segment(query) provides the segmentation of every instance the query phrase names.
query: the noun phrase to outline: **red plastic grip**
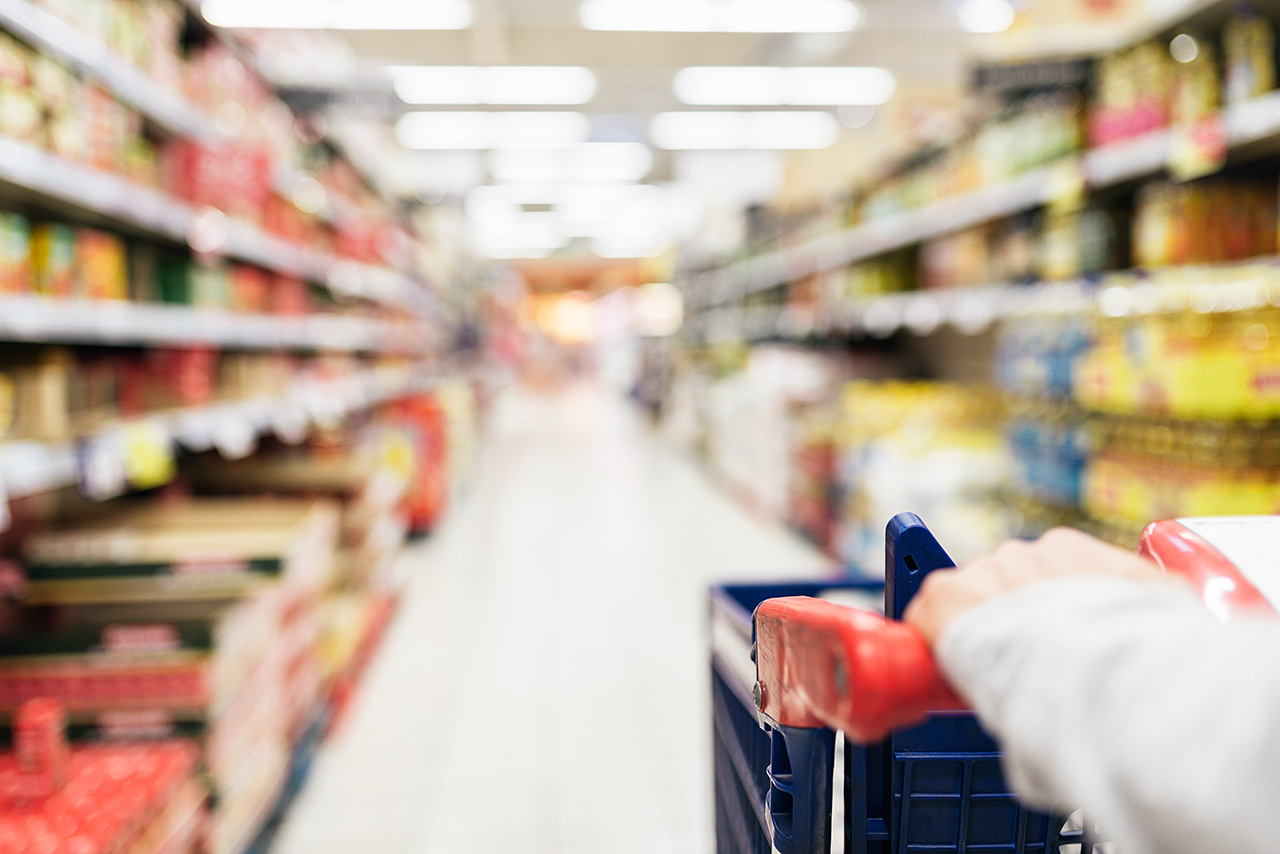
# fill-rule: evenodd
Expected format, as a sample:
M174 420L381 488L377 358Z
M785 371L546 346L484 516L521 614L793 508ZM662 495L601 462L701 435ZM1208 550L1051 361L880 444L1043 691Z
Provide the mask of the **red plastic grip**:
M962 710L968 707L945 682L925 639L912 627L868 611L860 611L811 597L790 597L767 600L758 607L755 618L758 687L757 704L763 714L780 726L803 727L823 726L842 730L859 744L882 740L891 731L920 722L932 711Z
M1243 615L1276 615L1276 611L1265 597L1230 560L1203 537L1174 519L1149 524L1142 534L1138 554L1155 562L1164 572L1182 577L1193 587L1209 611L1222 619Z

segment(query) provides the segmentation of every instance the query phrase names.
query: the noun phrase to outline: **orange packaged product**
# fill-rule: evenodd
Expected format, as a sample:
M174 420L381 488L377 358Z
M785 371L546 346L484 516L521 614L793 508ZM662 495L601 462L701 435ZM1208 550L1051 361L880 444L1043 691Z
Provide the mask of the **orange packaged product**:
M267 312L271 306L272 279L270 274L259 268L247 265L235 265L231 270L231 307L239 311L259 313Z
M270 305L273 313L287 315L300 315L310 313L312 309L309 288L307 284L301 280L285 276L276 276L271 292Z
M82 297L93 300L124 300L128 298L127 252L124 241L118 236L94 229L80 228L76 237L76 292Z

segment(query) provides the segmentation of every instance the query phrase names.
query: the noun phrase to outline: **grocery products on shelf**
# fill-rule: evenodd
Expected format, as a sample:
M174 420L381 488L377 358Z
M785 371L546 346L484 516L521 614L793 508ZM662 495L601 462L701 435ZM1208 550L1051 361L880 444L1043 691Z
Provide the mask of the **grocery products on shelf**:
M1144 267L1221 262L1274 254L1276 250L1277 220L1277 194L1274 182L1263 178L1229 180L1214 178L1179 184L1153 182L1140 190L1135 201L1132 241L1134 265Z
M1280 510L1280 441L1273 425L1233 426L1138 419L1130 423L1107 423L1100 432L1100 449L1087 464L1083 481L1082 506L1093 518L1132 531L1140 528L1152 518L1273 514Z
M57 703L36 700L23 710L28 719L15 751L0 754L0 843L6 852L29 854L42 851L73 851L96 854L126 851L141 854L190 854L197 851L205 828L205 796L199 780L196 750L190 742L175 740L138 744L66 746L63 720ZM30 780L44 773L49 752L61 752L59 777L40 792L31 791ZM43 742L33 751L31 740Z
M1194 311L1099 323L1093 345L1081 357L1073 379L1073 396L1084 408L1113 413L1162 415L1171 417L1239 420L1276 418L1280 411L1280 343L1272 340L1278 317L1272 308L1258 311L1209 314Z
M458 377L438 401L431 388L448 376L446 319L431 289L448 285L399 203L370 184L313 120L295 116L227 34L213 32L184 0L0 0L0 559L6 594L0 608L0 731L13 737L15 755L0 753L0 851L93 854L242 854L252 849L299 773L301 757L348 702L394 610L405 573L399 559L410 528L425 532L438 523L464 470L476 415L469 385Z
M1002 409L999 396L990 390L945 383L889 381L851 383L842 393L838 474L841 502L837 517L837 554L848 565L874 571L883 561L884 522L902 507L912 506L935 530L948 532L948 547L957 561L981 553L1012 533L1013 519L1000 498L1010 479L1010 463L1000 433Z

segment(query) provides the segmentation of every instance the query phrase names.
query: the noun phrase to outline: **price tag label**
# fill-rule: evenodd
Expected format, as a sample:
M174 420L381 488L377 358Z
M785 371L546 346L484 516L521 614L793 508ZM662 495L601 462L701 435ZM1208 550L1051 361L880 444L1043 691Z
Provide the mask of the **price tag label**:
M11 517L6 486L4 480L2 471L0 471L0 532L6 531L9 527L11 523Z
M138 489L148 489L160 486L172 480L176 472L173 444L169 434L159 422L143 421L126 425L123 429L124 465L129 484Z
M1178 181L1187 181L1218 172L1225 166L1228 146L1227 133L1221 114L1215 113L1175 127L1172 132L1168 166L1171 177Z
M402 429L387 429L382 436L379 458L381 470L387 472L405 484L410 483L418 467L417 455L412 438Z
M271 413L272 428L277 437L288 444L298 444L306 438L309 426L309 418L306 408L298 402L286 399L279 404Z
M231 414L221 418L214 432L214 445L224 458L232 460L242 459L250 455L257 447L258 432L248 417Z
M90 501L101 501L120 495L126 490L128 483L125 464L123 440L118 430L110 430L77 442L75 453L80 492Z
M1051 212L1057 214L1073 213L1082 207L1086 198L1086 174L1081 157L1070 157L1059 161L1051 167L1048 178L1048 206Z

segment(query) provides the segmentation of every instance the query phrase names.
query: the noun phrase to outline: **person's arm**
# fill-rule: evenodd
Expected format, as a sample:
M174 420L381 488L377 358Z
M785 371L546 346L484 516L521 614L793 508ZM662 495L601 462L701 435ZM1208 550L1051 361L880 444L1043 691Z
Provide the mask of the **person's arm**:
M1030 805L1061 810L1080 806L1100 827L1099 838L1119 841L1125 854L1190 854L1194 852L1275 852L1280 844L1280 621L1254 620L1223 624L1209 615L1186 587L1161 580L1147 562L1073 533L1056 532L1034 545L1016 543L959 571L943 573L928 581L906 616L933 641L943 671L1003 747L1009 782Z

